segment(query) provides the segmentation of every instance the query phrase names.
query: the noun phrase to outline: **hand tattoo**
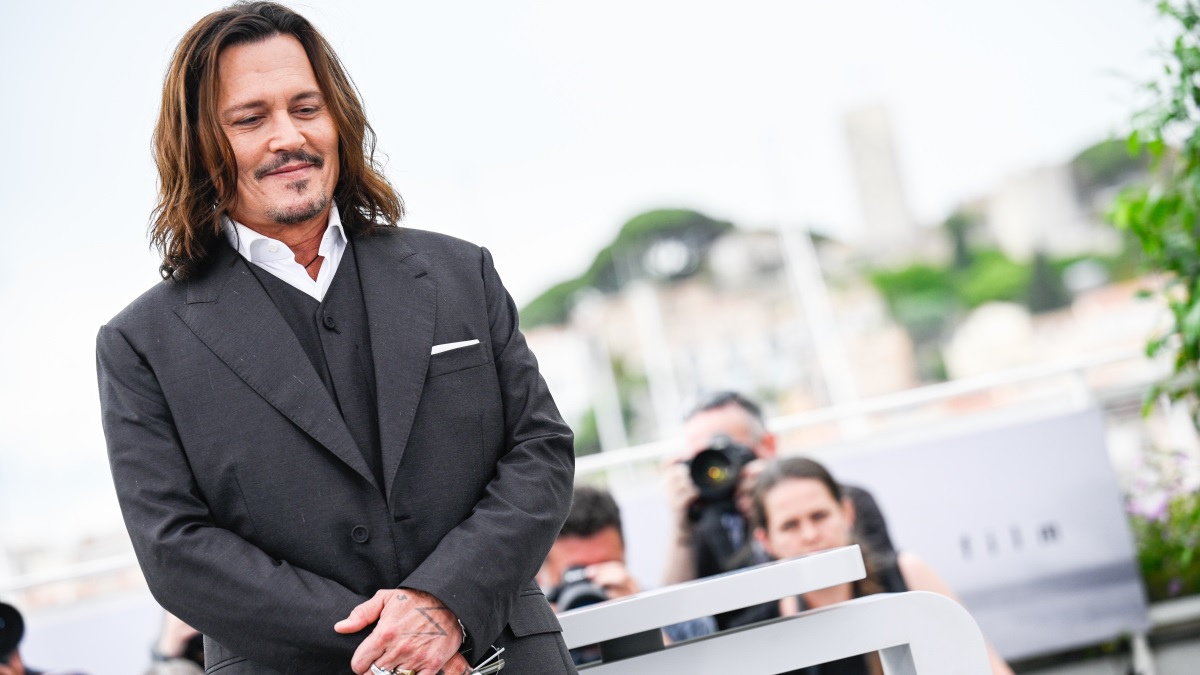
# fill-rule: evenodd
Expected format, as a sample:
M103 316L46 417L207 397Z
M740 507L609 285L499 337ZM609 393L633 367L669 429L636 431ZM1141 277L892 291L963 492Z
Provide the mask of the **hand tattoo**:
M438 611L452 611L444 606L434 606L432 607L421 607L415 608L425 619L428 624L435 630L431 631L422 631L406 633L409 635L424 635L444 637L449 635L444 628L433 618L432 613Z

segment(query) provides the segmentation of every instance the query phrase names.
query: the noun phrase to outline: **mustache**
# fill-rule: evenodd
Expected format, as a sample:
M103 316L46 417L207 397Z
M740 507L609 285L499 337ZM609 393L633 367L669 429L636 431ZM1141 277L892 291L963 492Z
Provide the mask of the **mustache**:
M256 179L261 180L268 174L277 170L290 163L298 162L309 163L319 168L323 167L324 161L320 156L301 150L287 152L279 156L267 164L256 169L254 173Z

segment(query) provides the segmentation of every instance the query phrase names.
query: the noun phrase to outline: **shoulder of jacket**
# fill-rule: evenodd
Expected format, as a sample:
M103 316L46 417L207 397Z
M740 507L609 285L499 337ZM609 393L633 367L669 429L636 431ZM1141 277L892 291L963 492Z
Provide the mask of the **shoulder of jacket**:
M399 237L419 252L472 252L477 254L481 247L466 240L442 233L432 231L406 227L394 228L391 234Z
M183 304L186 298L187 282L170 280L162 280L141 294L113 317L105 325L118 328L131 325L141 325L153 317L172 312L174 307Z

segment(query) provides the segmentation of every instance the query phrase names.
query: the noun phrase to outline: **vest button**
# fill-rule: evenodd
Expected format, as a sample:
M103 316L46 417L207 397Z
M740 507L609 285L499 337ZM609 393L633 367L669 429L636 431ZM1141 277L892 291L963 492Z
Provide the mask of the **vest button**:
M357 543L366 543L369 538L369 530L365 526L359 525L352 528L351 535L352 539Z
M323 320L325 327L333 331L336 327L336 323L333 317L329 315L326 315Z

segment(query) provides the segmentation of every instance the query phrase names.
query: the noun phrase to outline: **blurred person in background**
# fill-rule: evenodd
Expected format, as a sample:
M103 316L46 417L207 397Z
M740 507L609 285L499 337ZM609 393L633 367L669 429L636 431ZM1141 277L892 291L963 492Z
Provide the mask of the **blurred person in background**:
M152 666L145 675L185 675L202 674L204 662L203 637L197 630L170 613L164 611L162 624L158 638L151 649Z
M592 486L581 485L575 488L570 512L537 577L539 584L559 612L637 593L642 589L626 567L624 540L619 507L609 492ZM710 616L664 627L663 631L670 642L677 642L715 632L717 626ZM598 645L591 645L570 650L577 666L600 659Z
M756 526L753 536L772 557L779 560L858 543L863 549L868 575L861 580L782 599L775 604L774 616L787 616L876 593L891 593L915 590L935 592L961 603L947 584L930 566L913 553L905 551L886 559L870 555L868 543L856 539L854 528L856 518L855 505L827 470L817 462L803 457L788 457L767 464L756 479L752 494L752 505ZM794 671L794 675L880 675L882 671L878 655L871 653ZM1008 665L988 646L989 661L994 675L1013 675Z
M756 477L779 450L777 437L767 428L761 407L754 401L736 391L718 391L703 399L685 418L683 448L668 458L664 483L671 514L672 531L668 536L668 551L664 584L674 584L737 570L768 561L770 557L752 535L752 488ZM860 513L859 537L873 544L873 553L886 558L893 550L885 521L872 496L861 488L847 488ZM697 475L697 461L714 470L707 458L720 459L722 454L737 477L722 494L704 494L698 485L705 480L703 475ZM774 616L774 602L719 614L715 619L722 630L760 621Z
M14 606L4 603L0 603L0 675L83 675L75 671L56 671L52 672L35 670L26 666L23 661L19 650L19 646L24 636L25 625L22 615Z

